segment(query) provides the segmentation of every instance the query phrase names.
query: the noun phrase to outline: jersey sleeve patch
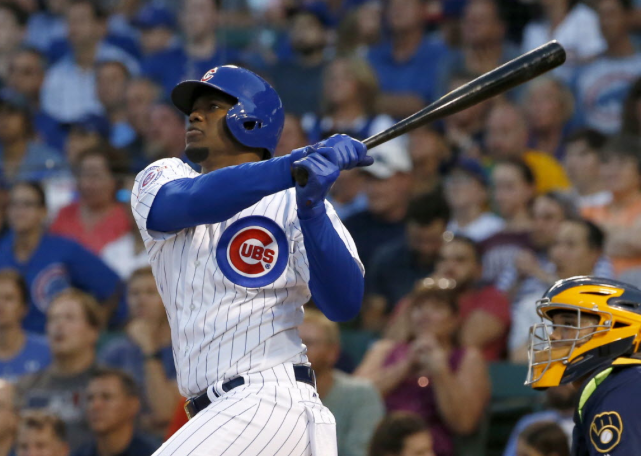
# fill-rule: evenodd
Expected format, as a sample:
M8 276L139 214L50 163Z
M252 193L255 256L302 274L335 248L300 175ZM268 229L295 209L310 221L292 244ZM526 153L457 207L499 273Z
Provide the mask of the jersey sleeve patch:
M611 451L620 443L623 430L623 423L621 417L618 412L611 411L598 414L594 417L590 426L590 439L595 449L600 453L607 453Z

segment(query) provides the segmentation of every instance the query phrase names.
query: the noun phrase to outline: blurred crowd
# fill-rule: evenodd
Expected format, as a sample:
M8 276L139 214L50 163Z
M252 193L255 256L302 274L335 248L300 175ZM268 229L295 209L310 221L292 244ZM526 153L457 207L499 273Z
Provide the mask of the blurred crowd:
M340 456L481 456L493 393L492 366L527 364L528 329L539 320L534 303L556 279L593 274L638 284L641 272L641 0L1 0L0 5L0 456L43 454L61 456L149 455L186 421L177 387L169 326L128 202L135 174L160 158L184 157L185 118L168 100L172 87L184 79L198 79L217 64L240 64L266 77L280 93L287 115L278 156L340 132L363 140L480 75L554 38L567 50L567 64L535 81L373 149L374 166L342 173L331 192L331 201L354 239L366 270L366 297L358 320L337 326L309 305L300 333L317 376L319 396L336 416ZM575 397L570 387L548 389L538 411L516 422L511 436L503 436L504 456L566 456Z

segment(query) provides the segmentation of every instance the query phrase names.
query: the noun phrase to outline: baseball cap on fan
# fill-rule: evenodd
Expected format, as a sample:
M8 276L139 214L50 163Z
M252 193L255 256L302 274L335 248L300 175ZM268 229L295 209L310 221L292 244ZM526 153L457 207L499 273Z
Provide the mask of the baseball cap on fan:
M378 179L387 179L398 173L408 173L412 171L412 164L410 156L405 148L400 149L380 147L380 149L376 148L368 152L368 155L374 158L374 163L370 166L361 168L362 171L369 174Z

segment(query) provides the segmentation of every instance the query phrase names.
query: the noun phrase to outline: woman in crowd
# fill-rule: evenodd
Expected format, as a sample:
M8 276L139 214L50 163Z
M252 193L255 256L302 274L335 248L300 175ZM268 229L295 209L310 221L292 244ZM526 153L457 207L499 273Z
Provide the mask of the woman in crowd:
M323 87L323 99L325 104L322 117L309 112L302 119L302 125L308 136L309 143L314 143L337 133L343 133L362 140L391 126L394 122L390 116L374 114L378 97L378 85L375 73L366 61L359 58L351 58L339 58L331 62L325 71ZM361 190L364 182L359 177L359 171L355 169L341 174L331 192L332 201L341 219L366 208L366 199ZM402 153L401 149L405 146L405 139L397 138L378 147L394 152Z
M44 190L38 183L22 182L15 185L10 192L8 212L10 231L0 242L0 269L7 267L17 270L26 281L29 292L29 309L23 325L26 330L40 333L44 332L46 310L54 296L67 288L74 287L89 293L102 303L105 317L116 307L120 294L120 282L117 275L96 256L74 241L46 233L47 210Z
M61 209L50 229L52 233L67 237L75 240L96 254L100 254L105 245L128 233L131 227L130 219L127 215L128 208L116 200L116 193L120 186L120 181L126 170L125 164L113 150L105 147L87 150L78 158L77 184L79 200Z
M409 303L404 314L404 334L399 330L398 340L384 339L376 343L368 352L354 374L371 380L383 396L389 411L409 411L419 414L426 422L432 433L435 455L440 456L454 455L453 439L454 435L467 435L476 431L490 394L490 388L487 367L479 350L475 348L460 348L456 342L456 334L460 328L457 310L457 293L451 280L427 278L421 281L409 297Z
M127 299L131 318L126 327L126 335L112 340L101 350L99 357L104 364L125 370L135 378L143 391L143 405L142 424L147 431L156 433L161 438L172 416L175 406L180 399L176 381L176 371L173 358L170 329L163 303L157 289L151 269L148 265L133 272L128 283Z

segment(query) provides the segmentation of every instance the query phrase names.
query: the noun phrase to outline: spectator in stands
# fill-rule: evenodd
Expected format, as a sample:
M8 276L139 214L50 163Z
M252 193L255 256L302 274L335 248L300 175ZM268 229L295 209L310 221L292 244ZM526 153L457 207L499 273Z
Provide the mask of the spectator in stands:
M542 293L556 281L554 266L549 257L549 249L554 244L560 227L563 221L579 216L577 209L570 197L558 192L549 192L534 199L532 206L532 229L530 233L530 247L522 248L516 255L512 264L507 264L497 282L497 287L508 294L513 302L519 302L524 296L536 293ZM611 267L608 262L607 270L611 272Z
M389 38L369 49L368 58L378 77L382 94L378 103L379 111L396 118L403 118L421 109L430 101L435 100L438 65L445 52L444 46L431 41L424 33L424 0L390 0L386 5L384 17L389 34Z
M307 349L307 356L315 372L317 389L320 398L336 418L336 423L338 446L338 455L365 456L368 443L378 422L383 418L385 411L383 402L377 390L367 381L352 377L334 368L340 353L339 325L330 321L320 311L313 309L306 309L303 323L299 327L300 336Z
M635 51L631 36L632 12L633 8L631 0L600 0L597 5L601 30L607 44L606 52L580 70L576 84L577 110L581 115L582 123L606 134L611 134L619 132L621 125L623 104L628 92L634 81L641 76L641 54Z
M42 89L42 109L59 122L75 122L90 114L102 114L102 107L97 97L94 64L106 60L121 61L133 75L139 72L139 65L131 56L121 49L105 42L107 15L98 4L89 0L73 0L66 11L66 22L69 30L68 37L71 47L70 52L63 56L47 71Z
M415 414L406 412L395 412L386 416L379 424L370 443L368 456L437 456L433 449L433 443L430 431L421 417Z
M416 196L439 191L442 183L441 168L443 164L451 159L451 151L443 134L439 131L431 126L422 126L412 131L408 136L408 150L412 164L412 194Z
M92 432L92 441L73 453L73 456L96 456L111 455L134 456L151 456L160 445L149 437L136 431L136 419L141 406L138 388L134 379L124 372L116 369L106 369L102 368L95 371L92 375L86 391L86 409L87 419Z
M606 243L605 252L611 259L617 275L627 270L641 268L641 232L641 143L638 137L620 136L612 139L605 146L603 152L602 174L608 190L612 191L613 201L606 205L584 209L583 215L598 224L606 233Z
M287 113L285 115L285 120L282 134L276 149L275 156L281 156L289 154L293 150L308 145L309 141L303 128L301 123L301 119L293 114Z
M454 148L456 155L466 158L481 159L482 155L482 147L484 142L486 118L493 101L485 101L474 105L464 110L446 117L444 120L445 130L445 135L450 146ZM466 84L477 76L467 72L462 73L453 74L448 82L448 91L452 91Z
M570 456L570 449L565 434L560 426L553 422L542 422L532 424L522 431L518 438L517 451L519 456Z
M184 115L171 104L164 102L159 102L150 107L147 121L148 125L146 130L144 152L146 159L150 162L165 158L179 157L184 154L185 144L185 130L186 128Z
M567 54L566 66L571 70L578 65L586 62L602 53L606 48L606 43L600 31L598 15L594 10L584 3L573 0L544 0L540 2L543 10L543 16L540 20L532 21L526 26L523 32L522 52L525 53L554 39L559 41L563 46ZM564 76L571 76L570 72L564 70L560 73Z
M39 180L54 176L66 170L66 165L60 154L46 145L37 141L35 136L30 112L25 100L20 95L14 94L0 98L0 175L8 182L14 182L22 180Z
M62 208L50 228L50 233L73 239L96 254L100 254L105 245L130 232L130 219L127 214L128 208L123 205L116 200L116 194L126 169L122 160L117 153L106 148L95 148L83 152L78 160L77 184L79 197L78 201Z
M490 394L490 388L487 368L480 351L472 347L459 347L456 341L456 333L460 329L457 311L457 295L451 280L427 278L419 283L410 297L410 303L403 315L405 334L399 334L399 340L383 339L373 345L354 374L370 379L383 395L389 411L403 410L418 413L427 423L433 436L435 453L440 456L454 455L452 436L472 434L477 429Z
M495 361L503 358L506 346L507 336L510 323L510 306L506 296L490 284L481 281L482 273L482 260L481 253L477 245L471 239L460 236L455 236L441 247L436 267L436 275L454 280L460 292L458 299L458 312L460 321L459 344L464 347L475 347L482 351L486 360Z
M555 241L550 250L549 255L552 265L553 281L581 275L591 275L608 278L613 278L613 274L609 260L603 254L605 239L603 231L591 222L578 218L562 222L557 232ZM536 311L535 304L548 287L541 286L538 290L532 289L529 294L523 294L520 299L514 302L512 327L510 332L509 347L511 361L521 363L527 362L528 336L530 327L541 321Z
M57 416L43 411L30 410L21 413L18 425L18 429L16 441L16 456L69 456L70 452L69 444L67 442L67 433L65 422Z
M141 8L133 19L132 23L136 28L140 30L140 44L143 55L150 56L168 50L178 45L177 44L174 32L176 26L176 22L173 13L165 7L157 4L147 3Z
M220 65L237 62L237 55L234 50L224 47L216 38L218 19L218 9L216 0L186 0L182 3L179 13L179 22L181 35L184 41L178 46L171 47L163 51L147 56L143 62L143 73L163 88L164 93L168 96L175 85L185 79L200 79L208 70Z
M612 199L611 191L606 190L606 186L601 174L601 151L607 139L604 135L593 129L581 129L568 136L565 142L566 151L564 161L564 167L572 185L571 194L576 197L578 206L581 210L597 206L608 205Z
M0 81L6 81L9 71L9 67L12 56L18 49L24 40L27 22L29 15L18 3L2 3L0 6Z
M383 7L381 3L377 0L365 0L348 14L344 18L340 23L337 30L337 38L336 47L337 54L341 56L366 55L368 47L376 45L380 41L382 33L381 28Z
M147 158L144 154L145 140L149 126L149 113L152 105L160 99L161 93L161 88L149 79L143 78L134 78L129 81L126 89L125 100L127 117L127 121L134 131L136 136L133 142L125 149L130 162L130 172L136 174L147 166L151 162L151 158Z
M42 187L35 183L19 183L12 187L9 204L9 221L12 232L0 242L0 268L10 267L18 270L27 283L29 291L29 310L23 324L26 330L43 333L45 324L45 314L50 302L57 293L71 287L76 287L89 292L101 301L104 315L108 314L118 301L120 290L118 276L112 271L97 257L75 242L61 237L46 234L44 224L47 217L46 204Z
M535 189L535 182L533 173L525 162L513 159L499 161L494 167L492 174L492 199L498 213L505 221L505 229L482 242L484 279L494 284L506 266L511 265L518 251L530 246L530 232L532 228L532 219L530 211L530 204L533 198Z
M141 389L141 398L143 406L142 424L145 429L162 435L172 416L176 402L179 400L169 325L162 300L157 289L150 266L133 271L128 283L127 297L131 318L126 327L126 335L113 339L104 346L99 355L101 362L108 366L119 368L131 374Z
M65 126L68 130L68 134L65 146L65 154L68 162L75 170L79 164L79 158L85 151L100 147L107 147L109 143L109 139L111 135L111 129L108 121L105 117L98 115L89 115L76 122L65 124Z
M0 378L16 382L20 376L39 371L49 366L51 362L51 355L47 341L43 336L26 332L22 327L22 322L28 311L28 292L26 284L21 276L16 271L9 269L0 270Z
M8 187L0 175L0 243L4 236L8 233L9 229L7 217L7 211L9 196Z
M478 76L494 69L504 63L520 55L517 47L506 40L506 22L499 4L496 0L475 0L466 3L461 22L461 49L449 52L441 66L439 78L440 93L446 93L449 82L454 74L463 73L468 73Z
M96 88L98 98L110 123L110 141L113 146L119 148L125 147L131 143L135 138L135 133L127 122L127 116L125 100L127 85L130 79L130 74L126 66L119 61L104 61L96 64Z
M34 128L40 140L58 151L63 151L66 134L57 121L43 111L41 107L41 90L44 79L47 62L43 54L33 48L24 48L15 52L11 57L6 83L5 92L17 94L25 99L30 111Z
M523 159L530 168L535 176L536 190L538 194L557 189L565 189L569 187L569 182L561 165L554 157L547 153L530 149L527 145L528 141L527 123L523 114L514 104L501 103L494 106L489 115L486 126L486 147L488 155L495 160L507 159Z
M534 150L544 152L561 159L565 156L564 144L563 140L567 130L567 125L573 115L574 109L574 100L570 89L563 83L557 79L548 77L534 80L527 87L522 106L526 116L529 129L530 144Z
M411 186L411 175L412 165L406 150L401 150L396 153L390 153L390 149L385 148L373 150L368 154L376 159L374 164L361 170L366 177L365 186L365 192L369 202L368 209L357 213L345 219L345 225L353 237L361 259L367 270L374 254L384 243L398 240L404 236L404 220L407 210Z
M65 422L68 433L68 441L73 451L90 438L91 434L84 413L86 397L86 388L93 374L97 370L96 359L96 346L103 320L98 303L93 297L78 290L70 289L59 294L52 302L47 312L47 334L53 357L53 361L50 367L38 373L29 375L21 379L18 385L22 402L22 408L31 409L45 409L61 417Z
M556 423L563 432L557 436L559 440L555 442L559 448L568 447L572 440L572 430L574 426L573 417L578 397L577 392L571 384L567 384L547 389L545 393L546 403L546 410L529 414L523 417L517 422L512 431L504 452L502 456L521 456L523 450L521 444L520 440L530 432L526 434L525 430L538 423L545 423L546 428L549 423ZM567 451L564 453L559 453L559 456L563 455L570 456ZM564 443L561 438L562 434L565 439ZM526 443L530 439L526 437Z
M324 21L324 17L310 8L301 7L290 19L289 38L293 54L287 58L281 57L269 70L271 79L288 112L301 116L307 113L316 113L320 112L323 89L323 73L328 62L326 53L329 37L328 24ZM306 81L302 85L300 81Z
M397 303L414 288L416 281L433 273L437 256L443 240L446 225L449 218L449 209L441 194L428 194L414 199L410 202L405 220L405 236L399 237L384 244L373 256L367 275L366 284L367 296L362 314L364 327L379 332L387 322L387 317Z
M625 134L641 136L641 77L634 84L631 88L626 99L623 110L623 116L622 121L623 123L621 132Z
M502 230L506 223L499 217L488 210L488 177L481 164L474 160L468 159L461 159L450 169L444 181L444 194L451 212L451 216L446 229L455 234L467 236L477 242L481 242Z
M31 15L28 20L26 41L28 45L33 47L43 54L47 52L52 44L56 41L65 39L67 35L67 24L65 20L65 16L71 0L45 0L43 3L46 8Z
M15 455L13 448L14 448L18 419L18 406L16 393L14 385L0 375L0 456L11 456Z

